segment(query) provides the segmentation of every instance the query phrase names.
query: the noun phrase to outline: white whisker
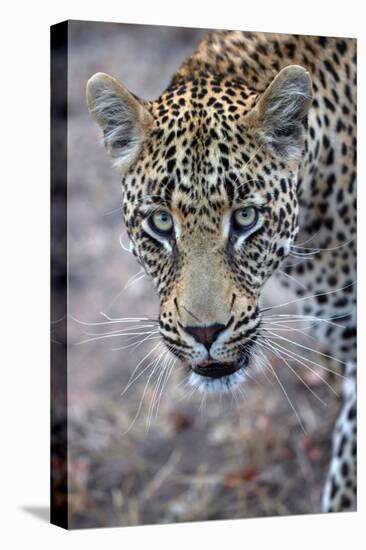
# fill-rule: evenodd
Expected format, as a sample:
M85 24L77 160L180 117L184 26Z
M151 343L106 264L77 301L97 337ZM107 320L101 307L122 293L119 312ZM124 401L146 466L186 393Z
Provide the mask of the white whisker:
M282 361L285 363L285 364L296 377L309 391L319 402L325 406L327 406L327 405L312 389L306 382L295 370L283 356L276 350L275 346L271 343L267 341L262 341L263 344L273 353Z
M112 318L107 316L104 312L100 312L102 316L108 319L107 321L95 322L90 322L82 321L71 315L70 314L70 319L74 321L79 324L87 326L100 326L118 323L142 322L151 322L158 323L158 320L153 319L144 317L126 318Z
M297 280L296 278L282 270L278 270L279 272L280 273L288 278L297 284L301 287L306 290L307 289L306 285L305 285Z
M348 284L343 287L330 291L307 296L303 297L280 304L279 304L262 309L261 312L262 313L266 311L272 310L279 307L283 307L288 305L302 301L307 299L314 298L321 296L323 296L335 293L350 287L356 284L355 280L354 282Z
M143 268L140 269L140 270L129 278L122 290L126 290L135 283L145 277L145 272Z
M161 343L162 342L157 342L159 343L145 354L145 355L139 362L134 369L124 389L121 394L122 397L133 383L134 384L148 368L151 364L146 367L134 378L133 378L135 374L143 362L155 352L158 348Z
M88 343L95 341L103 340L111 338L123 337L142 336L146 336L147 332L125 332L123 333L116 333L97 336L85 339L75 343L75 345L80 345ZM155 331L156 334L159 331ZM153 332L149 332L150 335Z
M320 228L317 232L310 237L304 241L298 243L296 244L300 246L307 243L314 239L321 231L321 230Z
M329 372L338 377L345 379L345 375L337 371L319 363L299 354L294 351L288 349L275 341L270 337L265 337L269 340L284 352L299 362L302 360L315 366L327 372Z
M122 206L117 208L113 209L109 211L105 212L101 214L102 217L107 216L112 214L123 210Z
M150 426L156 401L157 401L157 397L160 385L164 377L165 373L165 368L168 355L168 350L166 349L161 355L159 359L159 363L162 359L163 363L162 365L159 364L160 370L156 381L154 386L151 400L149 406L146 423L146 430L149 431Z
M152 324L149 324L145 325L134 325L134 326L123 329L118 329L105 332L93 332L83 331L83 335L84 334L88 336L106 336L110 335L121 334L121 335L126 334L128 335L130 331L141 330L147 328L152 328L156 329L156 325ZM143 334L147 332L146 331L141 333ZM157 332L157 330L154 331Z
M330 369L299 355L291 351L270 339L271 344L275 346L279 351L284 354L291 359L295 361L314 374L337 396L339 396L338 392L329 384L327 380L318 373L303 361L307 361L321 369L344 378L344 376L331 369Z
M154 374L155 373L161 357L160 355L155 361L155 363L152 363L151 366L154 365L145 385L142 395L140 399L139 405L135 415L132 421L126 431L121 434L122 437L126 435L130 432L130 431L134 425L140 413L145 395L151 379Z
M349 244L355 240L353 238L344 242L339 245L332 247L325 248L317 247L306 247L294 245L292 245L292 248L297 248L301 250L305 250L314 251L314 253L317 253L321 251L331 251L336 250L348 245ZM301 253L302 252L298 253L301 254Z
M159 334L155 336L154 335L150 335L145 338L141 340L137 340L137 341L127 345L115 348L111 348L113 352L114 351L118 351L131 348L131 351L135 351L137 349L143 344L147 342L151 342L151 341L161 339L160 334Z
M291 340L283 336L277 334L271 331L268 331L268 334L272 335L273 337L278 338L289 343L297 346L312 352L312 353L321 355L322 356L333 360L341 364L346 365L346 363L340 360L333 356L324 353L320 351Z
M174 367L176 360L174 357L169 357L169 354L168 357L166 364L164 368L165 372L165 376L163 377L160 390L158 395L157 400L155 411L155 418L157 418L159 409L163 394L165 388L167 384Z
M321 322L342 328L345 328L344 325L332 322L336 319L341 319L351 314L342 314L326 318L322 318L309 315L289 314L278 314L274 315L269 315L263 316L263 321L268 319L273 320L277 320L284 323L289 321L294 322L310 322L314 323Z
M264 355L265 362L276 379L291 408L295 416L298 421L301 428L306 435L307 432L299 415L296 409L288 395L286 390L283 385L279 377L270 363Z
M279 327L277 323L261 323L259 330L260 334L262 332L266 333L270 330L276 330L276 332L285 332L283 333L292 332L296 332L306 337L307 338L314 340L316 342L318 341L315 337L308 333L303 330L285 325L281 324ZM311 325L308 327L311 328Z

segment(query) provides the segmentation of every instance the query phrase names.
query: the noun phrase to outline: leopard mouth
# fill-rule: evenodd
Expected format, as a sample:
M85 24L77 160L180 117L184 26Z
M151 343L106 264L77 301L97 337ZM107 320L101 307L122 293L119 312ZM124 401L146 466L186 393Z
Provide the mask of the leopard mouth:
M236 387L245 382L247 378L247 372L250 361L251 351L256 342L256 333L246 342L245 349L241 356L235 361L218 361L211 359L203 361L199 363L188 363L190 374L188 380L188 384L202 393L214 394L223 393L232 393Z
M223 363L211 361L207 361L199 364L190 365L191 372L188 383L201 393L210 394L230 393L239 385L246 381L246 367L248 363L248 358L246 357L239 362Z
M191 368L194 373L201 376L213 379L217 379L229 376L233 374L243 367L243 364L235 363L206 362L199 364L195 365L191 365Z

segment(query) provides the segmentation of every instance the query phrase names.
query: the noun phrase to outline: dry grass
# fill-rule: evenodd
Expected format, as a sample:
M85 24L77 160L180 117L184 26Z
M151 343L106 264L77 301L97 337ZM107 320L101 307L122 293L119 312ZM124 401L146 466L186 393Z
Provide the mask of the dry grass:
M87 392L72 400L69 417L70 460L69 464L71 525L75 527L114 525L137 525L143 523L159 523L306 513L319 511L320 497L328 456L331 430L337 405L335 396L314 374L297 369L311 389L327 403L325 407L310 393L284 364L274 358L271 362L306 427L304 432L275 378L268 373L252 371L251 379L244 387L244 396L236 401L232 396L203 398L200 394L190 392L182 382L184 375L181 369L174 371L161 397L158 413L148 422L149 407L160 397L152 380L146 390L147 375L142 376L121 396L122 390L140 357L148 350L148 346L114 374L115 392L104 390L97 384L93 395ZM93 348L89 353L95 359L102 351ZM91 364L84 357L84 365ZM331 381L336 388L336 380Z

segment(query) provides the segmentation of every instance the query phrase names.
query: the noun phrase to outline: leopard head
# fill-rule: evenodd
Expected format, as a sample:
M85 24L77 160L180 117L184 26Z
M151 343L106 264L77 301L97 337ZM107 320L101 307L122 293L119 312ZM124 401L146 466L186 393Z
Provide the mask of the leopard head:
M299 164L304 145L307 115L311 102L312 93L309 75L301 66L288 66L281 71L261 94L254 93L241 82L203 74L192 80L177 80L155 101L145 101L138 98L110 76L98 72L89 81L87 87L88 106L103 132L104 143L122 178L124 220L134 250L145 270L153 279L160 298L160 331L165 344L191 371L191 383L205 391L226 390L244 379L259 334L261 319L260 297L263 286L287 255L298 230L298 207L297 184Z

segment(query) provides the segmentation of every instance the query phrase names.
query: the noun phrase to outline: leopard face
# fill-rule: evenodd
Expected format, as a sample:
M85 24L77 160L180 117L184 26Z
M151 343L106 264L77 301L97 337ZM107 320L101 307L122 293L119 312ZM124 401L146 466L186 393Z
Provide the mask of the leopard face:
M191 371L191 383L204 391L226 390L243 380L259 336L261 317L260 297L263 286L289 252L298 230L297 172L305 135L306 117L311 100L311 84L307 73L301 67L291 66L281 71L262 95L250 93L242 83L219 80L210 76L178 84L168 90L156 101L149 103L137 99L112 78L101 74L95 75L88 83L88 105L104 133L105 146L121 171L124 220L134 251L145 270L153 279L160 298L160 333L166 345Z

